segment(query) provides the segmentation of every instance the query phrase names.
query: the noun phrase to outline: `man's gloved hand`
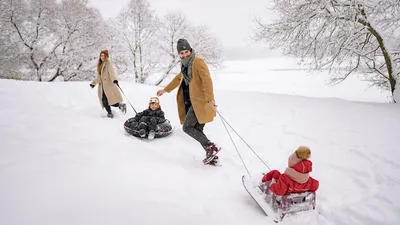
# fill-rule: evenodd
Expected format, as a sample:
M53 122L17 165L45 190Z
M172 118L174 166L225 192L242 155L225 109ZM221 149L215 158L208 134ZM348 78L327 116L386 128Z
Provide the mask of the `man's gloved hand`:
M118 80L114 80L113 83L117 85L118 85Z

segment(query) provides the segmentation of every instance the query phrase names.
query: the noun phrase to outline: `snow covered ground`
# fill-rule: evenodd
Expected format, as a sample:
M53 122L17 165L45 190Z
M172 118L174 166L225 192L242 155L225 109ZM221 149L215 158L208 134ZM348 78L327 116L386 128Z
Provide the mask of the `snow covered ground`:
M218 116L204 128L210 139L222 146L221 167L204 166L201 161L205 155L199 144L184 134L180 127L176 109L175 92L161 97L161 104L166 116L174 126L174 131L169 137L147 141L142 141L127 134L123 128L124 121L135 115L131 107L124 116L115 109L116 118L110 119L105 117L106 113L100 109L96 89L90 89L89 82L42 83L0 80L0 141L0 225L59 225L116 224L120 225L145 224L217 224L273 224L263 214L241 185L241 177L246 171ZM238 76L228 77L221 72L215 77L216 99L220 112L271 168L283 171L286 165L288 156L300 145L307 145L311 148L314 171L310 174L321 182L317 195L317 211L301 213L285 218L282 224L346 224L351 225L400 224L400 153L399 149L400 131L400 105L366 102L369 96L370 102L384 99L371 92L364 95L355 87L347 95L365 102L353 102L339 99L305 97L264 93L279 85L271 79L265 81L268 88L263 89L258 80L240 80ZM121 82L121 86L129 100L138 111L145 108L150 97L155 95L156 87ZM235 136L235 142L253 177L268 170L247 147ZM308 79L301 84L290 83L299 94L312 95L313 88L305 89ZM321 88L314 97L339 97L346 94L340 91L335 95ZM291 89L282 84L275 92L285 92Z
M380 90L375 87L368 87L372 83L360 81L363 80L354 75L350 76L338 86L329 85L329 80L330 76L327 71L309 71L306 67L298 65L298 61L294 58L282 57L272 57L270 58L263 58L247 60L226 61L221 68L213 72L215 79L220 84L220 89L229 90L236 90L294 95L323 98L339 98L354 101L377 102L387 102L390 100L389 95L389 91L384 91ZM333 71L331 75L335 74Z

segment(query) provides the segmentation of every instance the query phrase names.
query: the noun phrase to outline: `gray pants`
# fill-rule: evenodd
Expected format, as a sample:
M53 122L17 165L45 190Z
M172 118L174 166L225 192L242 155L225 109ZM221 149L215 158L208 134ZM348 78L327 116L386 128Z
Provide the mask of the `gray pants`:
M203 131L205 124L199 124L197 118L193 109L193 107L190 107L186 115L183 125L183 131L196 140L204 147L209 142L211 142L209 140L203 132Z

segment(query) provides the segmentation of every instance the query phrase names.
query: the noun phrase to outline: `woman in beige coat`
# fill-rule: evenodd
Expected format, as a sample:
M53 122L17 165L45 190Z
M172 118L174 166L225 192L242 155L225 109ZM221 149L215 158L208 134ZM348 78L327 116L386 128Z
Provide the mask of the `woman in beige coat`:
M113 65L109 59L109 55L107 50L101 51L99 60L97 66L97 76L95 80L90 84L91 88L95 88L95 85L99 84L98 91L98 95L101 106L106 109L107 113L107 117L114 118L110 106L117 107L125 114L126 112L126 104L121 102L123 101L120 91L117 86L118 82L116 75L115 69Z

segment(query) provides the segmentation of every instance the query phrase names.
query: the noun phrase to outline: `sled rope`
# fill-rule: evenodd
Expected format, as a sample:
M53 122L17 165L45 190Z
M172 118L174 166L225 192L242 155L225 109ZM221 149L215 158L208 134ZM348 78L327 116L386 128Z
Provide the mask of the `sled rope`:
M123 91L119 85L118 83L117 85L118 87L121 91L125 97L125 98L128 102L136 114L137 114L137 112L128 99Z
M258 158L270 171L271 169L261 158L250 146L237 132L227 121L220 113L218 110L217 112L219 115L221 120L224 125L226 130L227 130L229 136L237 151L239 151L238 150L226 126L225 123L233 130L236 134L247 146ZM249 173L245 164L239 152L238 153L239 155L242 160L243 163L246 168L247 172ZM251 176L250 173L249 176Z
M227 124L226 120L224 123L224 121L222 117L218 111L217 111L220 116L220 118L230 138L240 158L246 170L250 177L251 177L251 175L241 155L238 150L236 145L232 138L230 133L227 128L225 124L226 121Z

